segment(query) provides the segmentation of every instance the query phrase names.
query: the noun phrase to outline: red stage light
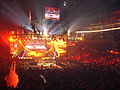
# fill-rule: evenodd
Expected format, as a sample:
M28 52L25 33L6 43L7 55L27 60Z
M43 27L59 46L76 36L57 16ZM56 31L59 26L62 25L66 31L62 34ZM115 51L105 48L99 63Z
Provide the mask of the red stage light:
M15 32L13 31L11 31L11 35L14 35Z

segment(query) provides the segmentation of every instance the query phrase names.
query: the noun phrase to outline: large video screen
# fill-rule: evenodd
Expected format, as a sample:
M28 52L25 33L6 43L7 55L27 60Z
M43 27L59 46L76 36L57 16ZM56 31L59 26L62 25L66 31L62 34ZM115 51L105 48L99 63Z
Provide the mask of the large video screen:
M54 40L56 39L46 38L28 38L30 39L24 38L14 38L13 35L10 39L10 53L12 54L12 58L17 58L15 57L22 59L26 59L36 57L60 57L65 55L66 53L66 41L65 41L62 39L58 39Z
M60 8L56 8L46 7L45 10L45 19L60 20Z

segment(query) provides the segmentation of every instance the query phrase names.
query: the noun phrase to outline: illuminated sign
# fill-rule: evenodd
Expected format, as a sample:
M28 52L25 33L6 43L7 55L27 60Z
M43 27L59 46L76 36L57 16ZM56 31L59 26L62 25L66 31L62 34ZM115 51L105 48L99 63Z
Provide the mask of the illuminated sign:
M29 39L25 37L20 38L19 36L19 38L15 37L14 39L14 36L11 36L10 39L10 53L12 54L12 58L18 57L19 59L23 59L33 57L48 57L52 58L53 57L57 57L64 56L66 53L66 41L63 39L56 38L54 41L54 39L38 38L34 39L36 38L29 38Z
M60 20L60 8L56 8L46 7L45 10L45 19Z

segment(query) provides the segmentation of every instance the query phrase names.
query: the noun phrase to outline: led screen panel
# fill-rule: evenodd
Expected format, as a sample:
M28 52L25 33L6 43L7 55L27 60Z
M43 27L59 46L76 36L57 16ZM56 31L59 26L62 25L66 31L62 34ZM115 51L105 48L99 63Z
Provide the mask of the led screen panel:
M66 53L66 41L65 41L61 39L55 39L57 40L53 39L53 40L50 38L36 38L38 37L27 38L23 37L25 38L20 38L19 36L19 38L12 36L11 35L10 42L10 53L12 54L12 58L17 58L15 57L22 59L24 59L36 57L51 57L49 58L56 57L60 57L65 55Z
M60 8L56 8L46 7L45 10L45 19L60 20Z

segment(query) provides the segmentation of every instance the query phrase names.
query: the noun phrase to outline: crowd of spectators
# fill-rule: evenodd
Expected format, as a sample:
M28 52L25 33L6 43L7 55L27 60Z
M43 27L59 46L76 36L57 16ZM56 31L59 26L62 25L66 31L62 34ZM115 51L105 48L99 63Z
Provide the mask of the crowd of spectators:
M96 49L95 47L93 48L89 47L89 49L83 45L84 47L84 49L80 49L83 48L80 44L81 48L78 44L78 47L73 47L75 48L72 53L68 54L68 56L64 57L63 57L59 60L58 61L58 65L62 65L63 64L67 66L62 68L54 68L50 69L48 68L44 69L38 68L29 68L29 63L32 61L28 62L25 62L17 63L17 67L16 72L18 74L19 78L19 83L17 88L15 89L21 90L34 90L32 89L39 90L83 90L111 90L109 89L119 90L120 88L120 54L118 53L111 53L106 50L109 48L102 50ZM10 66L10 62L4 61L2 58L0 61L0 90L4 90L6 89L11 90L15 90L12 88L7 88L4 79L5 75L9 72L8 67ZM73 53L78 52L75 54ZM92 48L92 52L91 50ZM79 51L79 55L78 53Z

